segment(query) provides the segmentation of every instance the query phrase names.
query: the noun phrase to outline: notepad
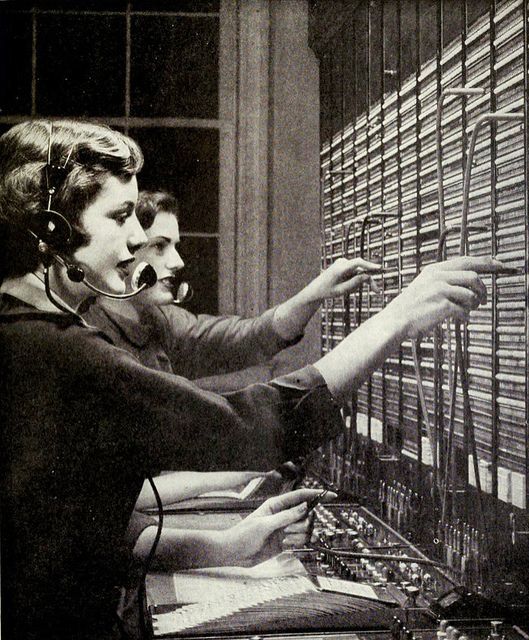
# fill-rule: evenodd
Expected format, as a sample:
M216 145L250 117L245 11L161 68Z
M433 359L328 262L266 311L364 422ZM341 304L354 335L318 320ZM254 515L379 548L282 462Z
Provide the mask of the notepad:
M333 578L318 576L316 581L319 588L323 591L331 592L363 598L379 602L396 607L398 603L392 594L384 587L373 587L367 584L354 581L344 580Z

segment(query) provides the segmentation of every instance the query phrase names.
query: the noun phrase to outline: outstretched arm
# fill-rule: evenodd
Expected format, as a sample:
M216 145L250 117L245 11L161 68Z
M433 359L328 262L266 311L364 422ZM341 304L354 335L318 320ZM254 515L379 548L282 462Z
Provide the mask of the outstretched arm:
M431 329L448 317L466 320L470 312L486 301L486 289L478 274L502 272L503 264L492 258L463 257L443 262L431 264L424 269L407 288L380 312L363 323L334 349L314 364L325 380L335 399L346 399L385 359L405 338L415 338Z
M376 285L369 274L380 270L379 265L358 259L353 260L339 259L308 285L287 301L254 317L194 315L178 307L162 307L159 311L166 350L170 358L174 372L192 379L209 377L236 371L269 361L276 353L289 346L301 337L308 322L324 299L336 297L353 292L369 281L376 291ZM214 379L207 382L207 388L216 389ZM218 387L224 388L221 383L226 382L221 379Z
M224 471L214 472L176 471L156 477L155 482L163 504L165 505L195 497L207 492L226 489L233 490L244 487L254 478L263 476L263 472L255 471ZM136 503L136 509L141 510L155 508L157 503L149 482L145 482Z

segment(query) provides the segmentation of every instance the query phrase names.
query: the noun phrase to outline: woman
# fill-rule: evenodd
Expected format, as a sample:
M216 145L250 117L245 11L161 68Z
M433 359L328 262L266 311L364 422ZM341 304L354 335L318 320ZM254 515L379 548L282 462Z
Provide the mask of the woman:
M236 372L248 367L266 362L283 349L299 341L308 322L325 299L350 294L369 281L377 291L376 284L370 274L380 271L380 265L363 260L338 260L293 297L253 318L230 316L195 315L174 304L176 274L185 266L179 252L180 236L177 200L168 193L141 191L136 208L136 214L147 237L146 243L136 253L136 265L144 260L152 265L158 276L157 284L125 302L101 297L89 310L85 318L111 335L115 343L137 356L144 365L182 375L194 380L212 376L210 380L201 380L199 385L216 391L233 389L241 386L242 376L221 376L227 372Z
M11 638L114 638L117 590L127 570L130 549L123 549L124 533L145 475L161 467L204 469L204 451L208 451L208 465L221 470L235 464L251 469L270 468L316 447L341 429L337 400L347 397L405 337L427 331L449 314L461 318L485 299L485 289L475 271L499 270L502 264L490 259L462 259L429 267L398 298L347 338L336 349L311 366L265 384L255 385L223 396L201 390L187 380L143 367L129 354L115 347L105 335L86 326L76 312L91 294L83 280L110 294L123 294L135 253L147 239L134 213L137 196L136 175L142 164L141 151L130 138L101 126L69 121L19 123L0 138L0 353L3 369L0 412L2 431L2 529L3 625Z

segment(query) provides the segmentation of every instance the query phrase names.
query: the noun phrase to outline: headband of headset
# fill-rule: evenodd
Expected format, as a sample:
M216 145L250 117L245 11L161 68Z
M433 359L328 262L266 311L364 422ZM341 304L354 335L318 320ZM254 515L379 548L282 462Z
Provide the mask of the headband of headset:
M53 198L62 185L67 175L66 168L73 150L73 144L67 157L62 165L52 163L52 151L53 123L50 122L48 143L47 160L44 170L45 174L47 206L33 216L28 229L41 241L53 249L58 250L65 249L72 241L72 228L70 223L63 215L52 208Z

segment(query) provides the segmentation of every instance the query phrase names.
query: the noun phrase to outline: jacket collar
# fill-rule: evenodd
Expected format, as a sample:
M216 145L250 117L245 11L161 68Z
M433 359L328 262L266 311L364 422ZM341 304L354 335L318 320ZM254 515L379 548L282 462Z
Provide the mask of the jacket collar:
M62 326L68 326L74 324L84 325L84 321L78 315L49 311L43 311L20 299L7 293L0 293L0 322L5 323L9 323L24 320L33 320L38 319L50 321Z
M152 325L148 313L144 311L140 313L140 320L129 317L125 311L125 306L122 311L119 306L111 301L100 299L98 303L103 311L110 321L123 336L131 343L137 347L145 347L151 340Z

